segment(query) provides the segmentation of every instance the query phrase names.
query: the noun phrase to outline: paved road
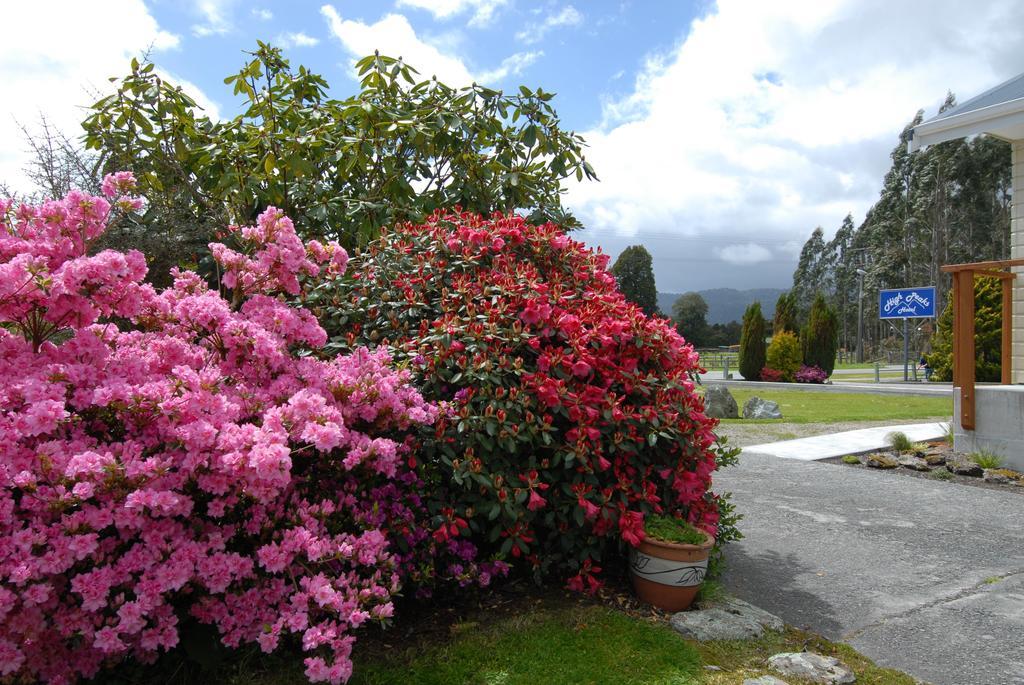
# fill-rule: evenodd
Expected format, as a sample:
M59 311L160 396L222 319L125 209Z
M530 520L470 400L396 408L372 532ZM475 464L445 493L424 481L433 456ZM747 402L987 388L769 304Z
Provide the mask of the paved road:
M785 383L758 382L734 378L724 381L720 370L701 375L701 382L706 386L710 384L723 384L732 388L794 390L796 391L911 395L934 396L952 396L952 386L948 383L933 383L893 381L884 381L880 383L868 382L840 381L834 379L830 384Z
M739 509L746 517L740 526L747 538L728 547L725 586L738 596L779 615L789 623L850 644L880 664L897 668L935 685L1024 685L1024 495L826 464L744 453L739 464L716 475L716 491L732 491Z

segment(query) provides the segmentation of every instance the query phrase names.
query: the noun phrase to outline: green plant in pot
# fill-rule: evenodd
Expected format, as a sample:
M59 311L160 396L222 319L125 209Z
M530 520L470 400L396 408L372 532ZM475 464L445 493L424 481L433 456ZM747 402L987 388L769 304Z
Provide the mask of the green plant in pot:
M652 515L645 519L645 540L630 552L630 572L635 592L641 600L667 611L679 611L689 608L706 576L709 555L715 543L715 538L684 520L669 516Z

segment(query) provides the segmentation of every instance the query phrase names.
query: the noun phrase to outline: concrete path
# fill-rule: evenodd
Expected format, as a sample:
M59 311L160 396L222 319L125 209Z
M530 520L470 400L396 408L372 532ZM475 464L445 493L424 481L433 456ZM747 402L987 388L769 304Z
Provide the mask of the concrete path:
M877 450L888 446L888 436L895 431L904 432L912 442L932 440L944 437L947 433L947 423L920 423L866 428L845 432L756 445L744 448L744 453L754 453L769 456L806 461L818 460L850 454L861 454Z
M738 465L716 474L715 490L732 492L737 508L746 518L739 525L746 538L727 547L727 567L724 582L729 591L776 614L789 623L850 644L880 664L897 668L935 685L1024 685L1024 495L874 471L744 452Z

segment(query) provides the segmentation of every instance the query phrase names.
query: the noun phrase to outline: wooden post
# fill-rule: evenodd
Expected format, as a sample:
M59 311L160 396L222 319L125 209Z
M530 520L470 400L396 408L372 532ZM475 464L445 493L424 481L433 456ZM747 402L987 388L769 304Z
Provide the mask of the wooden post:
M975 427L975 372L974 281L974 272L968 269L956 273L955 277L958 281L954 315L954 362L956 377L953 384L960 389L961 427L972 431Z
M1013 280L1007 278L1002 280L1002 316L1001 323L1002 327L1001 350L1001 383L1007 385L1012 383L1012 306Z

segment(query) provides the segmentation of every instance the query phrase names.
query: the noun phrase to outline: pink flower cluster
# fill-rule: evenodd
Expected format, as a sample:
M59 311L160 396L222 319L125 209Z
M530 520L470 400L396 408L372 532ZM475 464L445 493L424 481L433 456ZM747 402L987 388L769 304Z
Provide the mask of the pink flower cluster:
M323 345L327 336L309 311L289 306L281 296L298 292L297 274L344 268L347 257L339 246L303 245L280 210L268 209L255 226L238 229L240 250L211 245L234 297L230 304L193 273L176 273L174 285L161 293L144 283L145 263L140 253L88 252L115 212L137 207L131 175L117 174L103 181L106 198L77 193L34 207L0 203L0 573L0 677L69 684L129 655L144 662L177 645L182 614L216 626L227 646L251 642L270 652L290 634L308 653L306 674L313 681L344 682L351 673L352 631L367 621L388 619L409 551L393 549L396 528L414 543L428 535L418 513L407 508L389 519L370 501L385 492L397 503L419 484L409 465L413 427L435 422L438 412L409 384L407 372L393 370L386 352L362 349L326 362L295 352Z

